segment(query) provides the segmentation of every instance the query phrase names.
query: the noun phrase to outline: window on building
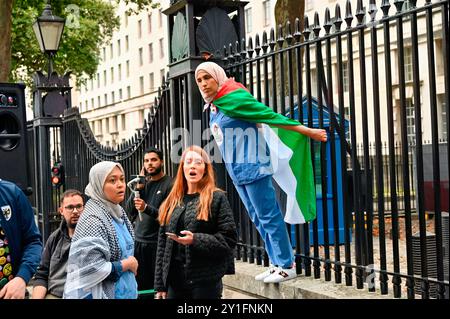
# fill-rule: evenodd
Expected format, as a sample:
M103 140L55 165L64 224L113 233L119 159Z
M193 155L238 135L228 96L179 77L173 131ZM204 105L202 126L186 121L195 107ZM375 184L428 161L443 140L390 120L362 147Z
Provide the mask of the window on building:
M97 88L100 88L100 73L97 73Z
M139 48L139 65L142 66L143 64L143 48Z
M95 107L94 102L94 98L91 98L91 109L94 109Z
M311 88L312 94L313 96L317 96L317 83L318 79L317 72L316 68L310 70Z
M128 18L129 18L127 14L128 13L125 13L124 18L125 24L124 22L126 28L127 26L128 28Z
M90 86L91 92L93 89L93 82L94 82L92 78L90 81Z
M252 31L252 8L247 8L245 11L245 21L246 31L247 33L251 33Z
M111 118L111 131L112 133L117 132L118 132L117 119L117 117L115 116Z
M150 91L154 91L155 90L154 79L154 74L153 72L149 74L149 87Z
M161 68L160 73L161 84L163 84L163 79L165 76L165 71L166 70L162 69Z
M104 104L107 105L108 105L108 96L106 92L104 95Z
M118 64L118 80L121 81L122 77L122 75L121 64Z
M348 72L349 66L347 61L343 62L342 63L342 72L343 84L343 88L344 92L348 92L349 90L349 74Z
M129 37L127 34L125 37L125 49L127 53L129 50Z
M90 127L93 135L95 136L95 123L94 121L90 121L89 124Z
M111 83L114 83L114 69L112 66L110 69L111 79Z
M410 4L409 0L405 0L407 1L404 1L402 9L402 11L407 11L411 8L411 4Z
M153 45L151 42L148 46L149 52L149 63L153 63Z
M109 118L105 118L107 119L104 119L105 123L105 133L108 134L110 133L110 131Z
M139 79L140 87L140 94L143 95L144 93L144 78L142 75Z
M117 55L120 56L121 54L121 42L119 38L117 41Z
M101 99L99 95L97 98L98 101L97 101L99 109L101 106Z
M137 29L138 33L138 38L141 38L142 36L142 20L138 20L137 26L138 30Z
M110 45L110 58L113 59L114 55L113 44L112 42Z
M113 91L111 92L111 96L112 102L110 103L114 104L115 102L115 92Z
M117 133L119 130L119 124L121 120L121 115L117 115L116 118L115 122L116 128L115 126Z
M160 58L164 58L164 40L162 37L159 41L160 51Z
M141 110L139 110L139 125L142 126L143 126L144 121L145 117L145 110L143 109Z
M435 44L436 64L436 74L437 76L441 76L444 75L444 69L445 71L444 62L444 54L443 42L442 38L435 40Z
M405 107L406 113L407 133L408 142L413 142L416 140L415 137L415 114L414 105L412 101L412 99L406 99L405 104L406 102L406 109Z
M408 47L404 49L404 61L405 77L405 81L412 81L413 79L412 51L412 47Z
M147 17L148 23L148 33L151 33L152 31L152 17L151 13L149 14L148 15L148 19Z
M121 126L122 130L126 130L126 114L122 114L121 117Z
M102 50L103 50L103 61L106 61L106 49L104 46Z
M102 120L98 120L97 123L97 130L96 130L100 136L103 132L103 129Z
M131 97L131 87L129 86L127 86L127 99L130 99Z
M162 11L160 8L158 11L159 20L158 18L159 22L159 27L160 29L163 25L163 18Z
M266 26L270 25L271 21L271 14L270 1L268 0L264 1L263 2L263 20L264 26Z
M122 100L123 99L122 90L123 89L119 89L119 100Z
M128 79L130 72L130 65L129 61L130 60L126 61L126 76Z
M108 85L107 84L107 73L105 69L103 72L104 81L102 82L104 82L104 86Z

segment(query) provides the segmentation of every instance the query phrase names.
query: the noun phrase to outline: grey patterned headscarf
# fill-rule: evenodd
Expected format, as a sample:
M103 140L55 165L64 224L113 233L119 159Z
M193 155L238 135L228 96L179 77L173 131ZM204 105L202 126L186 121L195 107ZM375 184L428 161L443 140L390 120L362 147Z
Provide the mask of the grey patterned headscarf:
M104 204L108 209L112 216L116 220L120 220L123 211L121 206L113 203L107 199L104 193L103 188L107 177L115 167L118 167L124 175L124 170L121 164L114 162L108 161L104 161L96 164L90 169L89 178L89 183L85 189L85 194L96 200L97 200Z

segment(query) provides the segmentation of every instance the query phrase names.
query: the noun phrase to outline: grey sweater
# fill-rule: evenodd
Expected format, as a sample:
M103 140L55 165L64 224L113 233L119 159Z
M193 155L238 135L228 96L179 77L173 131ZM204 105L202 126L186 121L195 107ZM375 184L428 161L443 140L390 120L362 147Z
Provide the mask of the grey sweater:
M71 243L71 239L68 234L67 224L63 218L59 228L50 235L46 243L42 256L40 264L33 279L33 286L43 286L47 288L46 292L58 297L62 297L66 278L66 269L69 253Z

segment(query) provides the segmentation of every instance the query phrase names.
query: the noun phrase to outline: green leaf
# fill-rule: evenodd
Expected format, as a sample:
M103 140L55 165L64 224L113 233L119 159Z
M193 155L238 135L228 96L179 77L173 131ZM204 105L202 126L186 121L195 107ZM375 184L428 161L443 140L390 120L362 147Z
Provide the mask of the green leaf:
M120 25L120 19L116 14L115 10L120 0L111 1L97 0L62 0L51 2L53 15L67 18L59 49L54 59L54 70L61 75L68 71L77 77L77 86L95 75L100 59L100 48L109 42L114 32ZM48 64L46 56L40 50L32 26L37 17L41 14L45 5L45 1L39 0L16 0L13 7L12 30L12 52L10 80L24 82L29 86L32 81L32 75L38 70L46 70ZM130 5L129 15L160 6L152 0L125 0L125 3Z

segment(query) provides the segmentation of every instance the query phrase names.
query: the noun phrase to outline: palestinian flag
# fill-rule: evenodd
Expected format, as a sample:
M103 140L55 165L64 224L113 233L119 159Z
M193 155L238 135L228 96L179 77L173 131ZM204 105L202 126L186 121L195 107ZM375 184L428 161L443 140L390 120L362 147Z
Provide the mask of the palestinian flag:
M269 147L274 173L273 177L282 190L287 194L287 203L285 221L290 224L300 224L314 219L316 215L316 198L310 147L309 137L295 132L276 127L273 125L289 125L296 126L300 123L275 112L270 108L256 100L243 85L230 79L220 89L213 103L223 113L227 116L250 122L263 124L264 136Z

